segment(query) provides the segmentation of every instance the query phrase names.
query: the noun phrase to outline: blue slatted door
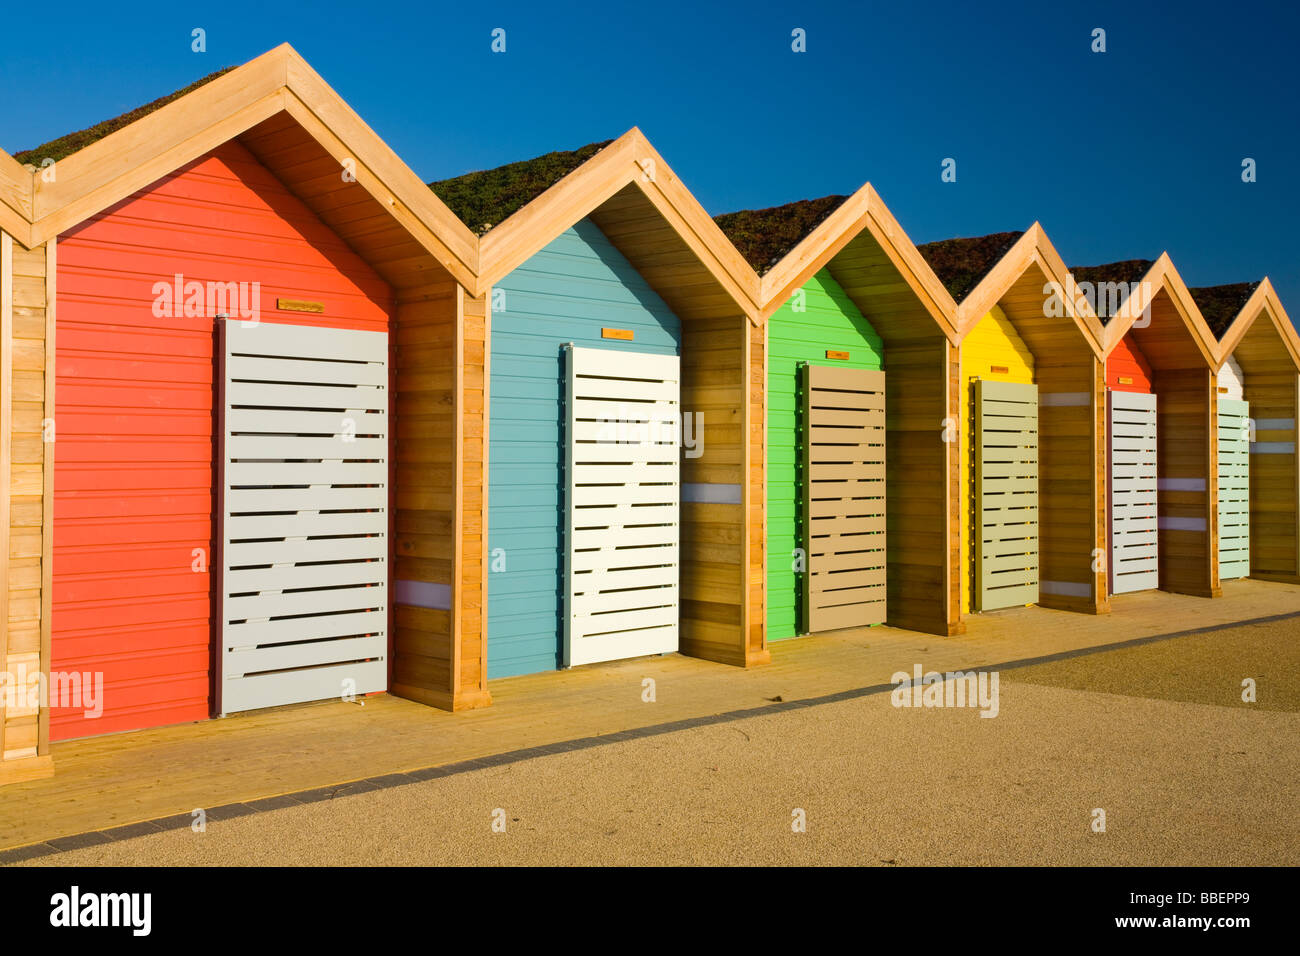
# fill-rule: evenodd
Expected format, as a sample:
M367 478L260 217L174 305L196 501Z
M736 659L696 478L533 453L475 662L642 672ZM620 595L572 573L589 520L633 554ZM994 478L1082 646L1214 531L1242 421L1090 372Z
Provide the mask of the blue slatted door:
M569 666L677 651L679 635L680 425L680 359L676 356L594 348L566 346L566 497L564 665Z
M1111 592L1117 594L1158 588L1157 434L1156 395L1111 390L1108 394L1108 412L1110 443L1110 486L1109 490L1110 550L1109 572Z
M1250 572L1250 547L1249 468L1250 437L1249 404L1245 401L1220 397L1218 403L1218 526L1220 579L1225 580L1248 576Z
M224 329L221 427L221 636L218 665L220 713L227 713L387 689L388 525L388 338L386 333L256 323L225 322Z
M1038 391L1036 385L976 379L973 385L975 409L974 514L974 609L981 611L1037 603L1039 591L1038 463Z

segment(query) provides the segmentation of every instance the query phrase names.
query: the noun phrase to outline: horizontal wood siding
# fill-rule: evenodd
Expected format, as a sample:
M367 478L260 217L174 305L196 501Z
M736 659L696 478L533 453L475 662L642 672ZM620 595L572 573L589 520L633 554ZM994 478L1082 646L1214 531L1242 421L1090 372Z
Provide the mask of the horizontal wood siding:
M61 238L58 275L58 463L55 476L53 669L103 676L103 714L87 717L81 707L54 710L51 734L56 739L200 719L209 713L212 490L213 314L202 304L191 317L155 309L155 285L178 274L201 283L260 282L261 321L385 331L393 305L389 287L239 143L231 141L79 226ZM276 311L277 298L321 302L321 314Z
M1300 459L1297 455L1300 439L1297 419L1300 414L1300 378L1293 370L1252 371L1246 382L1245 391L1255 428L1250 457L1250 555L1252 576L1273 577L1300 581Z
M1219 594L1217 526L1217 392L1214 373L1207 369L1158 369L1157 378L1158 495L1160 574L1160 589L1209 597Z
M53 409L47 410L51 383L46 375L53 365L47 333L53 306L47 272L51 249L44 246L29 250L14 242L12 249L12 321L5 333L10 334L8 367L4 376L5 401L9 402L7 537L6 652L3 658L8 674L49 671L48 624L49 524L44 493L55 444L44 440L43 420L53 417ZM4 711L3 759L33 757L48 744L48 713L33 707L21 706Z
M959 571L954 565L959 518L952 511L958 500L948 489L958 479L958 410L949 404L957 401L957 349L936 335L930 341L895 345L887 351L886 396L886 485L889 490L886 513L887 571L887 622L893 626L947 635L958 620L957 591L947 585Z
M1105 366L1082 341L1075 341L1072 350L1054 350L1045 355L1036 353L1040 403L1040 605L1088 613L1108 610L1108 577L1106 557L1106 499L1107 475Z
M1150 393L1152 389L1152 372L1149 364L1131 336L1124 336L1106 358L1106 385L1111 390L1141 393Z
M400 294L395 321L396 450L393 693L452 711L487 704L483 637L484 405L486 312L483 299L470 298L450 277Z
M559 665L561 625L561 530L563 522L562 346L569 342L592 347L679 355L682 323L591 220L584 220L562 234L502 280L492 291L488 529L489 565L504 569L488 572L488 676L493 678L556 669ZM632 329L632 340L603 339L602 328Z
M798 505L803 493L803 478L799 471L799 369L801 364L864 369L882 369L883 346L877 334L827 270L820 271L769 319L767 509L767 632L769 641L791 637L799 632L802 585L793 568L794 550L800 546L803 522ZM828 350L847 353L848 359L826 357Z
M1245 379L1244 372L1234 356L1230 356L1224 361L1217 374L1217 386L1219 395L1223 398L1238 400L1244 400L1245 390Z
M762 554L761 545L755 553L753 539L745 540L745 505L758 509L759 515L750 514L750 526L762 527L762 494L754 488L758 478L753 452L747 464L741 438L746 428L751 428L751 443L762 453L762 417L754 417L754 407L765 387L760 376L757 386L748 367L756 345L748 319L740 317L694 320L682 326L682 413L698 416L704 427L694 429L702 454L697 457L684 456L682 464L684 499L690 497L687 487L737 496L735 501L682 501L681 597L682 601L682 652L743 667L757 645L758 635L746 629L744 604L748 590L752 615L756 613L753 586L763 587L762 577L756 582L748 553ZM761 613L748 626L763 626ZM742 492L747 479L751 485L747 496Z
M1249 403L1254 427L1249 466L1250 476L1250 546L1251 576L1300 584L1300 453L1300 376L1273 317L1262 309L1256 314L1230 356L1240 366L1244 399Z

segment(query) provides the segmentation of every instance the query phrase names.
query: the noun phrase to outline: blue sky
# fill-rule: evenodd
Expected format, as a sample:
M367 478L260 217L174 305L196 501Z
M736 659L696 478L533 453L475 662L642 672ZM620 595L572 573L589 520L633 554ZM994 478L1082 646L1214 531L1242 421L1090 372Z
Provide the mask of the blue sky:
M1272 277L1293 316L1300 318L1300 195L1295 42L1300 16L1292 4L1179 4L1176 13L1119 2L972 4L693 2L566 4L248 3L232 0L219 4L11 4L0 40L0 146L14 152L129 110L223 66L243 62L281 42L290 42L424 180L432 180L611 137L639 125L711 214L846 191L871 180L915 242L1025 227L1039 219L1070 265L1170 254L1190 286ZM1257 160L1257 182L1242 183L1240 165L1246 156ZM193 27L206 29L207 53L190 51ZM941 161L956 159L957 183L940 182ZM506 29L506 53L491 53L491 30ZM1092 29L1106 29L1107 52L1091 53ZM791 52L791 30L806 30L807 53Z

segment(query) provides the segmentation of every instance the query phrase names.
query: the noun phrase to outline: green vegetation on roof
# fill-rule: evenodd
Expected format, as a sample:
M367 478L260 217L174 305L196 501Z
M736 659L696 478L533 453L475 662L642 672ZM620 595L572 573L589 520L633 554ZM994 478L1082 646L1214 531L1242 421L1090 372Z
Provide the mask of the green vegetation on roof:
M796 201L784 205L762 209L741 211L715 216L714 220L756 272L761 275L770 270L821 223L846 201L846 196L832 195L817 199Z
M186 87L112 119L104 121L86 129L68 134L34 148L16 153L12 156L21 164L40 165L46 158L58 161L70 156L84 148L208 83L235 68L227 67L210 74Z
M515 162L491 169L474 172L428 184L437 196L472 230L480 236L502 222L594 156L613 140L608 140L584 146L576 150L552 152L532 159Z
M1189 291L1210 328L1217 338L1221 338L1239 314L1260 283L1256 281L1197 288L1190 288Z
M1117 308L1128 298L1134 285L1142 280L1155 261L1142 259L1130 259L1095 266L1081 267L1072 267L1071 271L1076 283L1090 283L1095 291L1091 302L1100 320L1105 324L1112 316L1112 304ZM1096 294L1096 290L1106 283L1122 283L1127 291L1117 299L1109 295Z
M919 246L918 250L958 304L970 293L1023 235L1023 231L995 233L979 237L959 238L938 241Z

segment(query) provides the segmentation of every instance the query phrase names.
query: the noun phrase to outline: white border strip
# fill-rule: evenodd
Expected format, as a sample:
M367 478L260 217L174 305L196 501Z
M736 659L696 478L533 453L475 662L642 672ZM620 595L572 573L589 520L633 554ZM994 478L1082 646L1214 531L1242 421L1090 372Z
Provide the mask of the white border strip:
M682 483L681 488L681 498L682 502L701 503L742 504L741 484L705 483Z

